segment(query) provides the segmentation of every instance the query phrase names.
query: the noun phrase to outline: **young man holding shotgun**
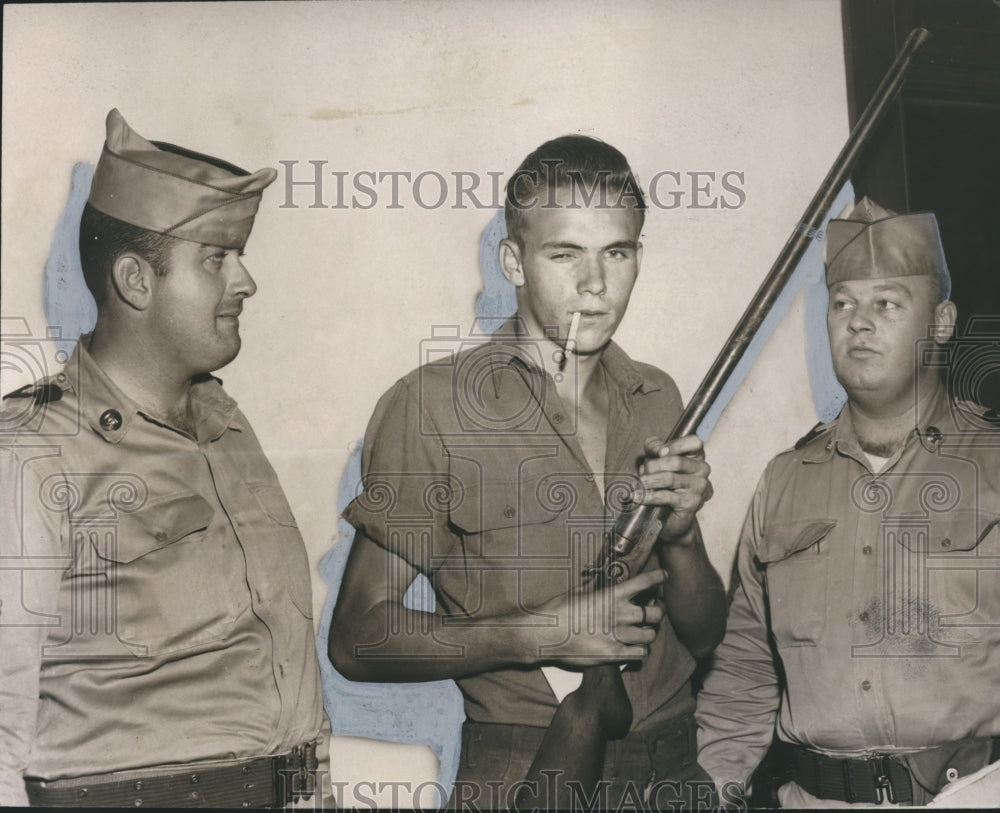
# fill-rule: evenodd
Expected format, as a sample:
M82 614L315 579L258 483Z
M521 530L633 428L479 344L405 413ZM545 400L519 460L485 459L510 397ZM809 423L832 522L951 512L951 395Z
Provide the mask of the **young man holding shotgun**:
M365 438L362 493L344 512L357 531L331 627L330 656L336 668L353 680L416 681L455 678L466 699L461 758L452 806L511 807L561 700L579 685L582 667L622 663L627 698L608 694L596 713L619 738L608 744L598 799L554 798L541 786L532 793L545 806L694 805L710 783L695 762L691 677L695 658L708 653L724 633L725 603L721 582L707 557L694 515L712 494L700 441L694 435L663 443L683 407L673 380L653 367L633 361L611 340L626 310L640 266L645 205L638 183L620 151L591 137L565 136L544 144L526 158L507 186L507 237L499 249L503 273L517 289L518 312L489 339L406 375L379 401ZM633 502L671 507L652 557L641 573L613 587L595 590L584 585L618 513ZM418 572L432 580L438 604L435 614L412 611L402 597Z

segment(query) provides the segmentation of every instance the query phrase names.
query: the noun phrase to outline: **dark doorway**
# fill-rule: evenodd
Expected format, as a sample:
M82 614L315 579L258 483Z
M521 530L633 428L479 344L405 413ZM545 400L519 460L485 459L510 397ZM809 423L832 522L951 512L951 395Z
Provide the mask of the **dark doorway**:
M865 194L897 211L935 211L953 280L953 298L959 310L957 337L951 348L952 389L958 397L975 400L1000 412L1000 0L842 0L850 122L854 124L909 31L922 25L933 35L915 60L898 103L882 125L852 177L858 198Z

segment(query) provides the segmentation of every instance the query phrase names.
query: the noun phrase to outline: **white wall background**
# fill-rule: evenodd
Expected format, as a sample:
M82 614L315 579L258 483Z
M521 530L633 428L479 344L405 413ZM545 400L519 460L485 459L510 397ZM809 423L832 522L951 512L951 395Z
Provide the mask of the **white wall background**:
M33 332L43 335L42 273L75 161L97 162L107 110L117 106L140 134L224 157L250 169L297 159L297 177L306 177L310 160L327 160L327 171L512 172L523 156L544 140L570 131L595 135L621 148L644 181L661 171L744 172L745 204L737 209L692 209L690 185L680 208L649 212L643 269L618 341L635 357L669 370L686 396L694 389L804 209L848 133L839 0L673 0L669 2L455 2L392 2L28 5L3 8L2 316L26 318ZM419 208L403 190L400 209L388 209L387 189L372 209L310 209L310 190L296 190L297 209L281 208L283 176L262 204L246 261L260 288L243 317L244 350L221 375L253 423L282 480L315 564L336 541L335 492L353 440L361 437L376 399L393 381L420 362L419 344L436 324L469 326L480 285L477 257L481 232L494 214L490 209ZM716 493L701 517L711 556L726 577L748 498L767 459L802 435L815 421L806 375L801 303L797 302L719 424L708 448ZM333 744L335 780L418 780L436 777L435 761L426 749L343 739ZM318 615L326 590L317 573L314 599ZM6 372L4 393L25 382Z

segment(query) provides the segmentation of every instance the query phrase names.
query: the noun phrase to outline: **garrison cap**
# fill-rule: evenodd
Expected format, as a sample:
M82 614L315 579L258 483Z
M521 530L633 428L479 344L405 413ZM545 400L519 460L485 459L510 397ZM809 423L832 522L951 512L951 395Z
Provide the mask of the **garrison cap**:
M827 225L825 248L827 286L846 280L922 275L950 279L936 219L933 213L898 214L882 207L865 196L844 219L831 219Z
M248 239L263 191L278 176L275 169L267 168L251 173L218 159L165 143L148 141L133 131L116 108L107 115L105 145L95 171L88 203L98 211L127 223L161 234L220 247L242 249Z

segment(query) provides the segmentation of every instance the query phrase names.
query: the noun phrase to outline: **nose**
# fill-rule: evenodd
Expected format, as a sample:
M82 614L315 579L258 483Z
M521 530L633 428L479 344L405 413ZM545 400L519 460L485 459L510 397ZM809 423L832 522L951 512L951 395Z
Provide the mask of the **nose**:
M587 255L581 262L578 279L578 292L600 295L606 291L606 279L604 266L600 257Z
M850 333L871 332L874 330L874 322L867 313L867 310L859 305L852 312L847 326Z
M233 284L233 293L244 298L248 298L254 295L257 290L257 285L251 276L239 256L235 257L235 278Z

